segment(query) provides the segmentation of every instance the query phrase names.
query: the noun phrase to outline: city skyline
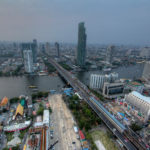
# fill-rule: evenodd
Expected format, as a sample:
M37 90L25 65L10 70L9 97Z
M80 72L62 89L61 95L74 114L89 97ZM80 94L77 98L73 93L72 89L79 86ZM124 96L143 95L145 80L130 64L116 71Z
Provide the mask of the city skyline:
M16 0L12 1L8 0L2 0L0 3L0 17L1 21L0 32L1 33L0 38L1 41L5 40L8 41L29 41L34 38L38 39L38 41L45 41L75 43L77 43L77 39L78 23L84 21L86 24L88 38L87 39L87 43L110 44L125 44L146 45L150 45L150 33L149 29L150 23L149 19L150 9L150 1L146 0L141 1L139 0L128 1L130 0L124 1L116 0L115 2L110 0L105 1L103 0L95 0L93 1L89 0L83 1L75 0L77 1L61 0L55 0L50 1L46 0L44 2L41 0L29 0L23 1Z

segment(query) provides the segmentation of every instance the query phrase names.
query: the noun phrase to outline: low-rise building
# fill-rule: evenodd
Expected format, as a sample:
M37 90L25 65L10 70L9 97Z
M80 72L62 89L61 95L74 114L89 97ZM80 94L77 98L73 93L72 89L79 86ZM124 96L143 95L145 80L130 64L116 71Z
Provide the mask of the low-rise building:
M125 100L131 104L137 109L144 114L145 114L145 118L148 119L150 115L150 97L148 97L144 96L139 93L135 91L132 92L125 96Z
M127 83L126 88L128 88L132 91L136 91L142 94L143 93L144 85L138 82L132 81L134 82L131 82Z
M103 96L110 99L115 98L117 98L119 96L123 96L124 94L124 83L119 83L121 82L117 83L111 83L105 82L103 88Z

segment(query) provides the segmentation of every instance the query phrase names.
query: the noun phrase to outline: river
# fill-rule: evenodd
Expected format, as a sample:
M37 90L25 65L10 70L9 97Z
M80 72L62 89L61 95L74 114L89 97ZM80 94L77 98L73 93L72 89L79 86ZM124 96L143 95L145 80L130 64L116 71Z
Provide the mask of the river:
M30 84L31 85L37 86L39 91L48 91L53 89L55 90L59 90L65 85L61 79L57 76L37 76L31 77L27 76L23 76L21 77L0 77L0 98L4 98L2 97L7 96L9 98L15 97L19 96L23 94L24 95L29 95L33 93L33 89L29 88Z
M26 76L21 76L23 77L0 77L0 98L2 98L5 96L9 97L9 98L18 96L22 94L25 95L29 95L33 93L33 89L29 88L30 85L34 85L37 86L39 91L48 91L53 89L55 90L59 90L65 85L64 83L59 76L34 76L30 77ZM119 78L131 78L129 79L137 78L141 77L143 68L143 64L137 64L139 65L135 65L127 67L122 67L115 69L114 69L110 72L116 72L119 74ZM77 76L84 84L89 85L90 74L93 73L105 74L101 71L90 71L88 72L81 72L77 74Z
M140 78L142 75L144 64L138 64L134 65L131 65L127 67L125 67L125 66L114 69L113 68L111 72L115 72L119 74L119 78L134 79ZM87 85L89 85L90 77L90 76L92 73L97 74L106 74L106 72L100 71L87 71L85 72L80 72L77 74L77 78L81 80L80 81Z

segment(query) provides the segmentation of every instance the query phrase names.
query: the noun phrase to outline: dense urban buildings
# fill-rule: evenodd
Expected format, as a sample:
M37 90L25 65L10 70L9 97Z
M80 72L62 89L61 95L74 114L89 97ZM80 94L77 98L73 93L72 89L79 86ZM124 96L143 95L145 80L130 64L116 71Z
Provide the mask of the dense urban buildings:
M30 73L32 73L34 71L33 68L33 61L32 50L25 50L23 51L24 59L24 64L25 72Z
M134 105L132 106L136 108L145 115L146 119L148 119L150 115L150 97L148 97L144 96L139 93L135 91L132 92L125 96L125 100L131 104Z
M84 26L84 24L82 21L80 24L79 22L78 29L78 38L77 53L77 58L76 59L78 67L79 65L82 69L82 67L85 67L86 53L86 30Z

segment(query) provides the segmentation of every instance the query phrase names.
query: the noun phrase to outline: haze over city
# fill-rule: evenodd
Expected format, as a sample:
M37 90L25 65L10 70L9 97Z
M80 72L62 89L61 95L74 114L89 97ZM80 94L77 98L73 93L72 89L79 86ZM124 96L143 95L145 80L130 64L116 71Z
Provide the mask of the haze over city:
M150 19L149 21L150 13L150 0L127 0L123 1L119 0L111 1L113 0L75 0L73 1L67 0L6 0L0 0L0 41L29 41L36 37L40 41L46 41L55 42L55 41L71 43L77 43L77 27L79 22L84 21L86 25L87 39L87 43L110 44L122 44L145 45L149 45L150 39Z
M150 150L150 29L150 0L47 0L0 0L0 104L0 150Z

